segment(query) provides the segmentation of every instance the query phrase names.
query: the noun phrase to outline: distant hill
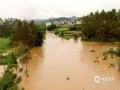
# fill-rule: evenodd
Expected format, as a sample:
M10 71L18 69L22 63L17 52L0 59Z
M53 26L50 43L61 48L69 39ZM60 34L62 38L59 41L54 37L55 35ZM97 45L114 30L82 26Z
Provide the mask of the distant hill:
M60 17L58 18L53 18L48 20L51 21L56 21L67 20L71 20L68 18L64 17Z
M35 19L34 21L36 24L47 23L48 21L48 19L43 19L45 20L39 19Z
M81 17L71 16L73 17L69 17L69 19L73 20L77 20Z
M80 17L73 16L68 18L66 17L62 17L56 18L52 17L54 18L44 19L34 19L34 22L37 24L50 22L56 21L67 20L78 20ZM28 21L29 23L29 20Z

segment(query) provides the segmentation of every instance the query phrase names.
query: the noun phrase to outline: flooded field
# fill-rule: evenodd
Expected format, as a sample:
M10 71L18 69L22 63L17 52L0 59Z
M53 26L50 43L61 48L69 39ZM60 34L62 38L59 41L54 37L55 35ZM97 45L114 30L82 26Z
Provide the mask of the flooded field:
M102 60L103 58L103 52L109 50L110 47L114 47L116 45L107 43L87 42L83 42L79 40L76 41L72 39L70 40L65 40L56 36L55 35L51 33L47 33L46 36L45 43L43 46L34 48L31 51L32 58L27 65L28 73L28 77L25 76L26 65L23 65L24 70L20 73L22 77L22 82L18 85L25 88L25 90L120 90L120 73L118 70L117 62L117 58L111 59L109 56L107 60ZM97 84L94 80L94 76L99 76L100 78L99 82ZM102 78L106 78L104 77L109 77L109 79L106 83ZM116 64L115 65L114 69L113 67L109 68L109 67L111 63L112 63ZM96 52L91 52L89 51L93 50ZM96 60L100 62L95 62Z

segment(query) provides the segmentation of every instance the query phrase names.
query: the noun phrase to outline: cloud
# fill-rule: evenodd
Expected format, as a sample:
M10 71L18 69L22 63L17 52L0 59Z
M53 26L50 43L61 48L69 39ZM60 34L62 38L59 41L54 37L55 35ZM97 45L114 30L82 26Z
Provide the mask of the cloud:
M69 17L74 15L77 16L83 16L89 14L91 12L95 12L97 10L101 11L103 8L106 11L110 10L114 8L117 10L119 9L119 5L120 1L118 0L11 0L0 0L0 18L6 18L10 17L22 19L42 19L49 18L53 16L54 17L62 17L60 16Z

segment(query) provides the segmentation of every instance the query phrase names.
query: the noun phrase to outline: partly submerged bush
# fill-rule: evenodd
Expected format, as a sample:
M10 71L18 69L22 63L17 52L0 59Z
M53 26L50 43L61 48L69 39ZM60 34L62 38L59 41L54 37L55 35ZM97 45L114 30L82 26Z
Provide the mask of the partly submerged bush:
M16 83L20 84L19 83L21 82L22 78L20 75L16 80Z
M3 76L0 80L0 90L16 90L18 89L18 87L14 81L17 76L17 74L15 74L8 70L6 70L3 75ZM14 88L15 89L13 89L13 88Z

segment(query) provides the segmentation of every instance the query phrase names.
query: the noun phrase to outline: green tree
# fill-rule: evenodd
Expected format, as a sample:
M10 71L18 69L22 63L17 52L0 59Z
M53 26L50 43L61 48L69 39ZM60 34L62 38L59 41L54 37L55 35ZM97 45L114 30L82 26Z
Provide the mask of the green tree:
M119 40L119 28L117 27L120 27L119 13L117 13L115 9L110 10L112 11L105 12L104 8L101 12L95 11L97 12L93 13L92 12L86 16L82 17L82 31L84 35L84 38L87 38L82 40L88 40L103 41L115 41Z
M48 26L47 27L47 28L49 31L53 30L57 28L55 24L53 24Z
M11 54L13 63L16 64L17 64L17 60L13 52Z

